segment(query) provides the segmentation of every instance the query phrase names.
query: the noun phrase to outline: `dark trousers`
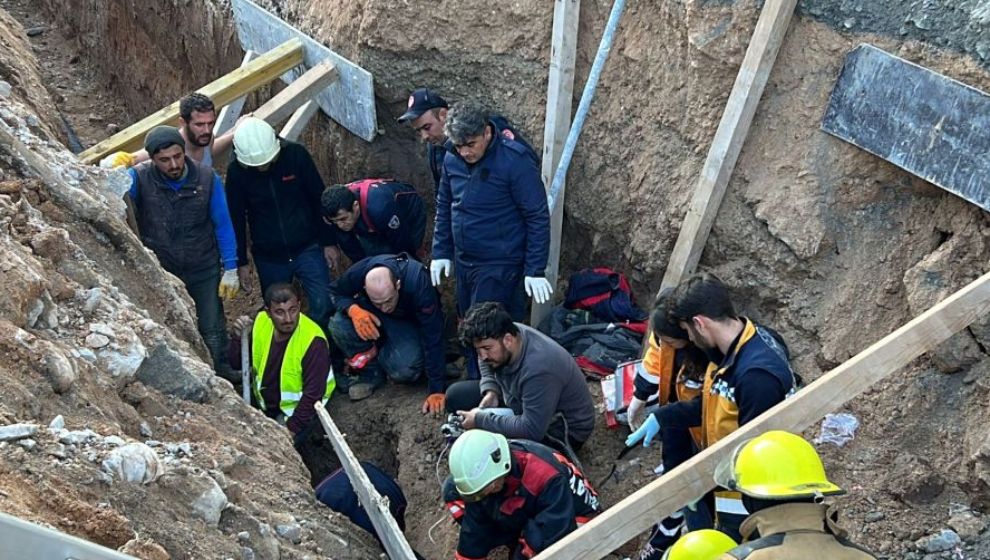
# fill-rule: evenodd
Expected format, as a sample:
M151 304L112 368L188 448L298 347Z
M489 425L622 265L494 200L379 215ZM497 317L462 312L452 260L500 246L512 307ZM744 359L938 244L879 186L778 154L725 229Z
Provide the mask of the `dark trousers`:
M523 283L524 277L521 265L481 265L469 266L457 261L455 265L456 295L459 316L463 318L469 308L476 303L490 301L498 302L504 305L506 309L515 321L524 321L526 304ZM477 355L473 347L466 347L464 350L468 379L480 379L480 368L477 361Z
M330 313L330 299L329 295L330 281L329 269L320 247L315 245L306 249L287 262L270 262L255 258L255 264L258 273L262 294L274 283L291 282L294 278L298 279L305 293L308 306L307 315L323 328L326 329Z
M377 357L364 370L373 372L375 368L380 368L393 380L405 383L416 381L424 370L424 355L418 326L409 321L394 318L377 310L370 310L382 321L379 327L380 338L376 341L363 341L358 335L349 316L342 312L335 313L330 323L331 336L335 344L348 358L370 350L373 346L377 346Z
M477 407L481 402L480 380L466 380L453 383L446 389L445 402L446 410L448 414L461 410L470 410ZM563 442L565 438L564 422L562 416L558 415L547 429L547 436L540 443L556 449L568 455L568 451L558 442ZM567 442L574 451L578 451L582 447L584 442L576 440L567 433ZM501 407L505 404L500 402Z
M223 306L218 291L221 275L221 270L219 265L205 268L200 270L176 274L184 284L189 295L194 302L197 316L197 327L211 355L215 371L220 371L226 364L226 354L228 342Z

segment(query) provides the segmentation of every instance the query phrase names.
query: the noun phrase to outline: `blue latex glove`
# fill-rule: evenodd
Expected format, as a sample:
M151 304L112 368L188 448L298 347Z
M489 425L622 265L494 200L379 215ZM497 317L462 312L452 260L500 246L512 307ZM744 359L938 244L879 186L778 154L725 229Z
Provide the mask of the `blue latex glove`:
M651 414L639 428L627 437L625 444L628 448L643 440L643 447L649 447L660 430L660 425L655 414Z

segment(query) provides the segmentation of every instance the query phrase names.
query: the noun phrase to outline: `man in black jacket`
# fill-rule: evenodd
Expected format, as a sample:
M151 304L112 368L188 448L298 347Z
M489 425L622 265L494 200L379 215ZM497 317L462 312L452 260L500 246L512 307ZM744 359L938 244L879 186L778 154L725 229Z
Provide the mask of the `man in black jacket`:
M239 126L234 137L235 159L228 165L226 186L230 211L238 246L238 269L242 286L247 284L249 272L245 239L245 217L251 233L251 251L263 292L272 284L298 279L306 293L309 316L325 329L330 316L329 289L330 284L328 247L333 245L334 236L329 226L323 222L320 210L320 197L324 189L324 183L310 155L302 145L277 138L271 126L258 118L246 118Z

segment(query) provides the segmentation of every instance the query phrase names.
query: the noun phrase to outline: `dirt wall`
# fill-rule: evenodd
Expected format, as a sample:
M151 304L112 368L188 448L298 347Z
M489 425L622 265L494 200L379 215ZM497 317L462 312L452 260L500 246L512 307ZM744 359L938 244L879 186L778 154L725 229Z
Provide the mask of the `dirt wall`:
M789 341L798 369L808 381L845 360L986 270L990 229L987 213L817 130L825 104L846 53L864 40L981 89L989 89L987 11L978 0L920 2L893 0L870 2L803 0L789 30L701 262L734 286L743 312L777 327ZM685 0L629 4L568 178L562 265L564 273L590 265L608 265L627 271L643 303L656 291L690 196L762 4L756 0ZM478 98L518 122L537 146L541 142L552 3L542 0L495 2L476 0L284 0L261 3L374 73L381 136L369 145L322 118L303 138L313 150L329 182L382 174L399 176L429 189L422 153L410 130L395 125L410 89L429 84L453 100ZM944 480L934 499L924 503L896 497L879 478L860 483L898 503L920 508L963 496L967 504L986 500L985 414L977 405L986 395L981 372L988 370L989 328L979 324L852 407L872 422L842 460L877 466L884 456L875 449L912 448L935 468L960 464L959 474ZM179 0L166 0L150 6L122 0L45 0L65 24L77 27L81 45L107 54L103 72L138 113L150 111L237 64L239 56L225 1L206 1L195 11ZM575 99L590 66L611 1L585 0L582 4ZM924 422L902 408L913 399L938 422ZM952 450L938 444L948 435L963 443ZM973 376L959 392L948 391L965 376ZM852 468L839 474L852 480L864 475ZM948 372L963 372L950 382L942 378Z

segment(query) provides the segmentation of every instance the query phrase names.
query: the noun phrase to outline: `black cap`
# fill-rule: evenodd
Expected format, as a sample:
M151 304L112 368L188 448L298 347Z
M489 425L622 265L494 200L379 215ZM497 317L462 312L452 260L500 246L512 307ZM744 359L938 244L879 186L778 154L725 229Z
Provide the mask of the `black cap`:
M396 120L401 123L416 119L428 110L439 108L449 108L447 101L433 91L427 88L420 88L413 91L409 97L407 111Z
M151 157L157 152L174 144L179 145L185 150L185 142L177 128L169 126L157 126L147 133L144 144L145 149Z

